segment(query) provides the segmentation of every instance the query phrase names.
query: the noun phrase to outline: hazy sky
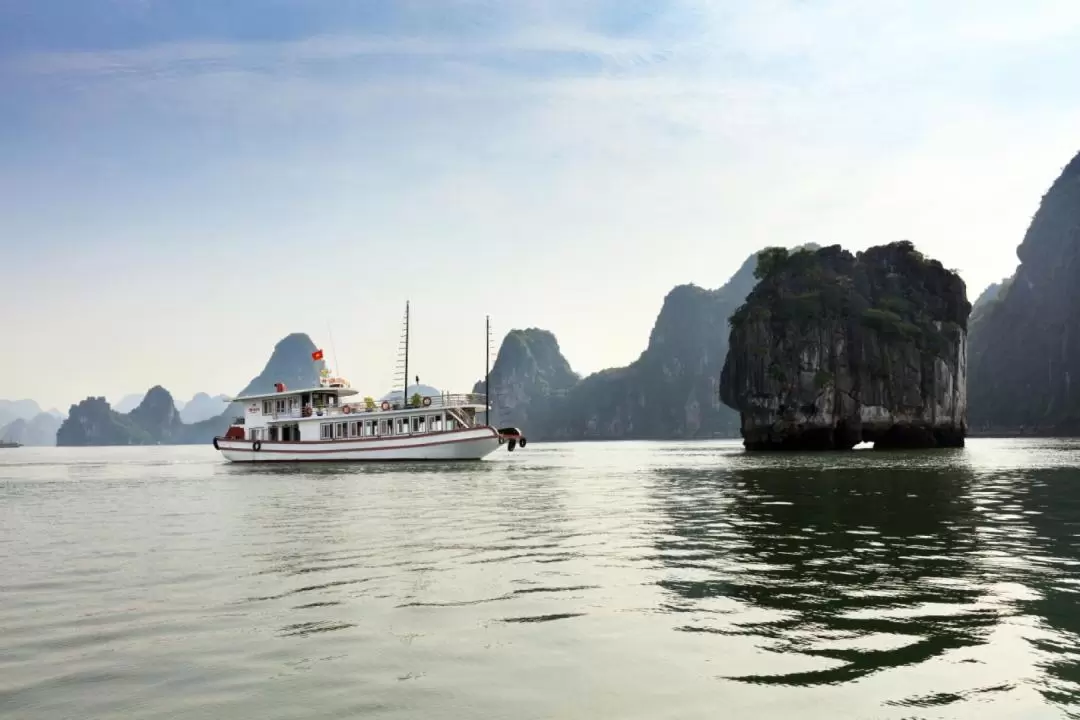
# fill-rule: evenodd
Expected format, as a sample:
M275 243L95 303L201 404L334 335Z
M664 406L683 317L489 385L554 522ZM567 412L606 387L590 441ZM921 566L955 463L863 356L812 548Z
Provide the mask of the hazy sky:
M853 250L905 237L964 276L970 297L1015 269L1015 249L1042 194L1080 145L1080 1L819 0L500 0L24 0L0 5L0 398L30 397L61 409L91 393L117 398L159 383L185 399L196 391L235 392L261 370L275 342L290 331L308 332L334 361L327 329L332 328L341 370L365 393L381 394L393 375L404 301L413 303L412 371L443 389L466 389L482 372L486 312L499 336L514 326L552 329L579 373L627 363L642 350L665 293L680 282L719 287L749 254L768 244L839 243Z

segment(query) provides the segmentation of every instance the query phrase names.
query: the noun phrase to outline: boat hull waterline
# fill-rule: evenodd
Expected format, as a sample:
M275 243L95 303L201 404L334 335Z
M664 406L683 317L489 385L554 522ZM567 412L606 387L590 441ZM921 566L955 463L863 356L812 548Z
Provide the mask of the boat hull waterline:
M332 461L337 462L444 461L480 460L498 449L503 444L498 433L489 426L454 431L396 438L315 441L295 442L256 441L221 437L215 439L214 444L226 460L239 463Z

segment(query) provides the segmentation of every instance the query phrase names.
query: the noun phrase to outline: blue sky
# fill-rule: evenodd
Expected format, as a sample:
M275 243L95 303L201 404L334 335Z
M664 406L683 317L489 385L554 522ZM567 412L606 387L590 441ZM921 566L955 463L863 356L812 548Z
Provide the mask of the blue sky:
M413 300L413 366L425 383L464 389L482 372L485 313L500 334L513 327L540 326L555 332L574 368L584 373L629 362L641 351L666 291L680 282L719 287L749 254L768 244L837 243L856 249L905 237L965 276L971 297L1015 268L1015 250L1044 190L1079 147L1080 3L983 1L619 0L397 0L38 0L0 3L0 309L6 352L0 354L0 397L30 397L61 408L91 393L117 397L160 383L184 399L196 391L235 392L260 370L277 338L304 331L329 350L331 327L342 372L375 394L391 383L404 300Z

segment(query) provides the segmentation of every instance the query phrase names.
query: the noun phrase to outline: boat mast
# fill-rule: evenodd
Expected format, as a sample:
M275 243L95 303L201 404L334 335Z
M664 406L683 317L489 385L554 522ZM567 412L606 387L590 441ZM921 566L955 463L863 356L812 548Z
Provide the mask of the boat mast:
M403 407L408 407L408 397L407 393L408 377L409 328L409 302L407 299L405 311L404 365L403 390Z
M486 316L486 342L485 365L485 405L486 409L485 413L487 425L492 426L492 410L490 388L490 356L491 352L490 315Z

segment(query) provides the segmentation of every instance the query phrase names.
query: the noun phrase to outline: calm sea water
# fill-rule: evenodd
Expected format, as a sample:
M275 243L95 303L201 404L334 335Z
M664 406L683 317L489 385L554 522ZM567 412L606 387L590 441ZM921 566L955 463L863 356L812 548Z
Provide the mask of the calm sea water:
M208 448L0 449L0 718L643 718L1080 718L1080 443L979 439L962 451L749 456L735 442L536 445L475 466L245 467L225 464Z

